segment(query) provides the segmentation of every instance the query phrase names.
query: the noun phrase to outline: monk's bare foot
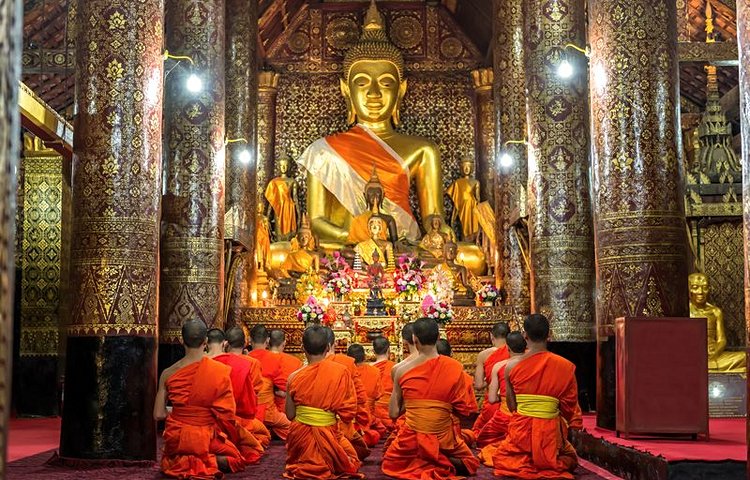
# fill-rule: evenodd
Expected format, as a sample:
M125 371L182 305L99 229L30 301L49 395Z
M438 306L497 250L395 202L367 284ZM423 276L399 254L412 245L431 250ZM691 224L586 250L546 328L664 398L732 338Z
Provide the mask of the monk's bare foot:
M464 464L460 459L453 457L447 457L456 470L456 474L459 476L469 476L470 473Z
M220 471L226 473L231 473L231 471L227 458L224 456L218 456L217 454L216 458L217 466Z

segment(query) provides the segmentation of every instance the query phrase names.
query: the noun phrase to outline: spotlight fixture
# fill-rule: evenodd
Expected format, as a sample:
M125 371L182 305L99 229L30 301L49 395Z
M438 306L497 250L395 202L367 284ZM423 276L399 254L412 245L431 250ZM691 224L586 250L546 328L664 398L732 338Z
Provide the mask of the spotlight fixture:
M568 79L573 75L574 69L571 63L565 57L558 66L557 72L558 76L564 79Z
M199 76L192 72L188 77L186 81L186 87L189 92L194 93L200 93L203 89L203 84L202 80Z
M251 160L251 155L248 149L243 149L243 150L239 152L239 159L241 163L245 164L249 164Z
M575 73L575 69L572 62L570 60L568 55L565 50L569 48L581 53L588 57L590 56L590 52L589 47L583 48L571 43L567 43L563 48L563 52L561 55L560 62L557 68L557 75L563 79L570 79Z

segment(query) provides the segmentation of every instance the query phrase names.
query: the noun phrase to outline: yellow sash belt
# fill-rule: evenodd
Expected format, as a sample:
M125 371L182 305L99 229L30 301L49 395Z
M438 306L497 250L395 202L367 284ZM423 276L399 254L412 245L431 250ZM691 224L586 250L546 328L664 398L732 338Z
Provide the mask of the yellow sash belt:
M405 400L405 422L412 430L422 433L435 434L444 432L453 428L452 411L452 405L448 403L436 400Z
M336 417L334 413L319 408L302 405L296 407L295 421L309 426L322 427L330 426L337 423Z
M550 396L530 394L516 394L517 412L521 415L529 417L544 419L553 419L559 416L559 399Z

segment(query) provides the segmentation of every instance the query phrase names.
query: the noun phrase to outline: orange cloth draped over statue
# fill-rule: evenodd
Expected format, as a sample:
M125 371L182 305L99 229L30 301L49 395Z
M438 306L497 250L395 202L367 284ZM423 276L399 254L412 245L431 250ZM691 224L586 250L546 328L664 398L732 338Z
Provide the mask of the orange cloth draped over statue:
M287 440L287 461L284 476L291 479L333 479L356 476L360 463L356 452L336 423L326 426L313 426L301 422L302 418L298 411L298 416L292 421ZM303 406L317 408L336 415L342 422L351 423L356 413L356 394L353 381L347 368L338 363L323 361L303 368L292 377L287 394L297 407Z
M482 429L493 417L499 405L498 403L492 404L487 401L487 395L485 389L485 396L482 403L482 407L473 427L474 432L477 438L478 446L484 445L479 438ZM510 358L507 345L498 348L488 356L483 365L485 384L489 386L491 379L492 370L496 363Z
M285 441L290 423L285 414L278 409L275 402L274 388L285 391L287 387L285 379L282 376L281 358L276 354L267 350L261 349L250 351L249 356L259 361L262 368L262 385L258 395L258 417L263 419L265 426L283 440Z
M380 377L382 389L382 395L375 403L374 410L374 414L387 430L395 428L393 422L389 415L388 409L391 396L393 389L393 381L391 375L392 369L396 362L389 360L381 360L372 364L380 371Z
M324 360L329 361L343 365L352 377L355 389L355 400L357 408L353 423L341 421L340 425L345 435L351 441L361 460L365 459L370 454L369 449L363 436L361 431L363 426L369 426L369 413L367 403L367 397L360 373L356 366L353 358L343 354L332 354Z
M281 234L287 234L291 232L296 232L297 228L296 213L296 207L292 198L292 192L289 184L285 179L277 177L269 181L265 191L265 197L273 209L276 219L276 223Z
M384 427L374 414L375 406L376 402L383 394L382 386L379 369L369 364L360 364L356 366L360 374L367 397L367 404L369 415L369 424L362 428L366 442L369 447L375 446L386 432Z
M509 380L516 396L519 410L522 410L522 400L518 397L525 395L551 397L558 400L558 415L552 418L541 418L514 412L509 422L507 436L498 446L492 458L495 475L526 479L558 478L565 479L574 479L572 472L577 467L577 457L574 449L567 439L568 425L579 426L581 421L575 373L575 366L567 360L550 352L540 352L527 357L513 367L509 374Z
M270 444L270 433L264 425L261 419L256 418L257 410L257 393L262 385L262 371L260 363L255 359L245 355L239 355L229 353L215 356L214 360L229 366L232 370L230 376L236 407L236 416L239 424L253 434L264 448Z
M470 474L475 474L479 463L461 436L456 434L452 417L454 413L463 416L470 414L472 407L467 401L466 377L461 363L449 357L439 356L405 372L399 382L402 391L405 408L404 421L383 457L382 473L396 478L420 480L433 478L445 480L458 479L452 459L462 462Z
M492 457L499 444L507 434L508 424L512 415L508 408L506 398L507 389L505 379L505 367L510 360L504 360L498 364L502 365L498 371L498 394L499 400L493 417L481 428L477 437L477 443L481 450L479 455L480 461L486 465L492 466Z
M235 403L232 391L229 367L213 360L205 358L180 369L166 380L167 399L172 404L172 412L167 416L163 435L164 443L161 470L165 475L181 479L194 478L212 479L221 474L216 463L216 456L225 456L232 472L244 470L245 462L239 450L229 439L228 433L236 435L234 423L235 419Z
M272 352L280 357L281 361L281 376L280 380L286 385L289 375L303 366L302 360L292 355L282 352ZM277 395L275 397L275 402L277 407L280 412L284 412L285 406L285 398Z

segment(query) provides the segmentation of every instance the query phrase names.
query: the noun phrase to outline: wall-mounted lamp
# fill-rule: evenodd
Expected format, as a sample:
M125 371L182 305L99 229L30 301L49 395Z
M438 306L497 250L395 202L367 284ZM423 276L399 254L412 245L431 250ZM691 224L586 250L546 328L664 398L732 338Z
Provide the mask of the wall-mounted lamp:
M192 93L200 93L203 89L203 82L201 77L195 73L195 62L190 56L184 55L171 55L167 49L163 55L164 60L170 59L177 60L177 63L174 68L183 60L190 62L191 66L191 71L186 80L185 88ZM165 76L169 74L172 69L170 69Z
M558 76L564 79L572 77L575 72L575 70L572 63L571 63L565 50L569 48L577 51L583 54L587 57L591 56L589 47L582 48L576 45L571 43L566 43L563 49L564 51L561 56L561 60L558 66L557 71Z
M250 152L247 147L238 152L238 158L242 164L249 164L252 158ZM225 138L225 146L232 143L243 142L246 144L248 143L247 139L240 137L242 138L233 139Z
M511 153L505 147L500 155L499 162L501 168L506 169L512 167L515 161ZM528 145L528 142L525 140L509 140L504 142L503 146L506 147L511 144L519 144Z

